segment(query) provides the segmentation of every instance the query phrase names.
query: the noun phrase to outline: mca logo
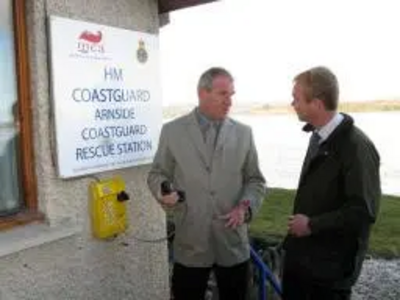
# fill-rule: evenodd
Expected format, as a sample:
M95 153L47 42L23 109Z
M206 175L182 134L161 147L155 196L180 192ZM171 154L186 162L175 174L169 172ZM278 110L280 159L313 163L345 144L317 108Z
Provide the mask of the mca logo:
M101 31L97 31L97 33L92 33L89 31L83 31L79 37L80 40L83 40L90 43L98 44L102 39L102 33Z
M92 32L85 30L79 35L78 40L78 52L83 53L104 53L104 47L102 42L103 36L102 31Z
M141 39L140 38L138 48L136 52L137 60L141 63L145 63L148 59L148 54L146 49L145 48L145 44L143 40Z

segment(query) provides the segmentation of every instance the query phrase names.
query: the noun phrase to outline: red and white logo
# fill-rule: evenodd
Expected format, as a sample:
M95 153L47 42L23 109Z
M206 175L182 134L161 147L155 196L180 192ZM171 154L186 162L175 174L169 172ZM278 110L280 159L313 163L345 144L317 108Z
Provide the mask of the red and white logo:
M92 32L85 30L80 35L78 39L78 51L81 53L104 53L104 46L102 42L103 36L102 31Z

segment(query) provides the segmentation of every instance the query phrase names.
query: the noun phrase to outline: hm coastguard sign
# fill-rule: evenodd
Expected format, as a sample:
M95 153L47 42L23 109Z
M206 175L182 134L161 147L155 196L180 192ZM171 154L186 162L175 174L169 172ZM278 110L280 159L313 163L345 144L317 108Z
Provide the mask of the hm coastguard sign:
M67 178L148 163L152 161L156 148L162 120L158 62L158 38L153 35L51 16L50 20L51 38L52 87L54 106L58 167L60 177Z

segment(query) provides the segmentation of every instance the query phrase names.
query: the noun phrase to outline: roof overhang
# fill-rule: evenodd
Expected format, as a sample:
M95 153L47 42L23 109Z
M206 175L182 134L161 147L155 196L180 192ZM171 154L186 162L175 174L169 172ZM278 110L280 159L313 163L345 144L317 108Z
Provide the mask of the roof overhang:
M203 4L214 2L219 0L158 0L158 2L159 14L163 14L171 12L176 10L185 8L198 5Z

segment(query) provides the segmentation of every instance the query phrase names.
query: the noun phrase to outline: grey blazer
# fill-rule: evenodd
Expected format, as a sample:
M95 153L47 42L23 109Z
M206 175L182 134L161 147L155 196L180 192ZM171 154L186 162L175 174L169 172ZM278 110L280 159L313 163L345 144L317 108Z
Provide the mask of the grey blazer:
M176 262L193 267L208 267L215 263L222 266L231 266L245 261L250 257L247 223L235 229L225 227L225 220L221 220L220 216L228 213L240 202L244 200L250 200L252 215L256 214L262 203L266 191L265 180L259 168L257 153L253 139L252 131L250 127L228 118L222 123L213 157L208 157L204 140L194 111L189 114L172 121L164 125L161 131L158 149L148 176L148 185L154 197L159 200L161 181L170 180L176 188L186 192L186 201L175 215L176 231L174 243L174 257Z

